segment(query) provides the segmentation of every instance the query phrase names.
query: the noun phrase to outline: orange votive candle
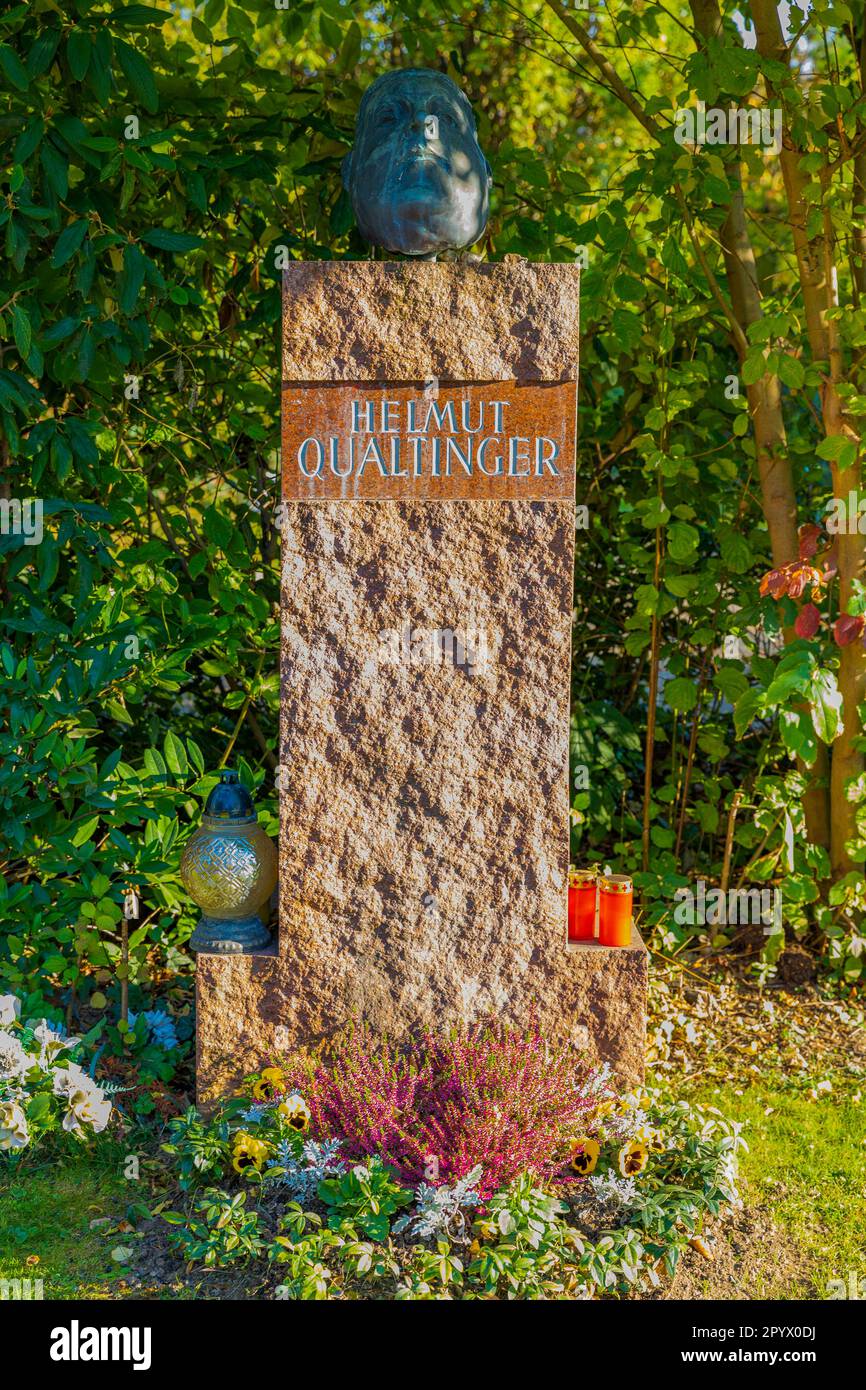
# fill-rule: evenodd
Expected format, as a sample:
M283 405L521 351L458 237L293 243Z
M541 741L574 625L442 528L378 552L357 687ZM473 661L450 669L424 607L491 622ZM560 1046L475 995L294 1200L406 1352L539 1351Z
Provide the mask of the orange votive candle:
M569 870L568 902L568 941L593 940L595 935L597 888L597 880L594 870Z
M599 940L601 944L616 947L625 947L630 945L633 907L633 887L631 878L621 875L611 875L599 879Z

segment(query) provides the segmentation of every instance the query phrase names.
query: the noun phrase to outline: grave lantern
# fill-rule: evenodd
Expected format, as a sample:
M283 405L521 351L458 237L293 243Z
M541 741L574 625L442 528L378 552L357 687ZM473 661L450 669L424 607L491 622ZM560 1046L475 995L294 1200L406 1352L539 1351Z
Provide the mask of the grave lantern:
M194 951L233 955L269 945L270 935L265 923L268 903L277 881L277 856L274 844L259 823L251 794L240 782L237 773L224 768L206 803L201 825L189 841L181 858L180 873L185 887L203 915L189 942Z

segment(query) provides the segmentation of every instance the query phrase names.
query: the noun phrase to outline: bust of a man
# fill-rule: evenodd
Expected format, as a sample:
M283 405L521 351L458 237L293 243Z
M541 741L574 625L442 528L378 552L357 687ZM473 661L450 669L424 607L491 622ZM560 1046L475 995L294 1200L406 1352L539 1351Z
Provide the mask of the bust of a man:
M344 158L342 173L361 233L366 240L389 251L432 259L441 251L468 248L480 238L487 223L491 170L478 144L472 108L462 91L445 75L429 69L398 69L383 74L365 91L359 108L354 149Z

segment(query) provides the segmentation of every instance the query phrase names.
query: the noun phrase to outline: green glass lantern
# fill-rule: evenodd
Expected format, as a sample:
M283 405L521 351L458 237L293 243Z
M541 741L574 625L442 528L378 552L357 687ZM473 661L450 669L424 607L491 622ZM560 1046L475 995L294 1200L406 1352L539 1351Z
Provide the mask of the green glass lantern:
M201 825L185 847L180 866L181 878L192 899L202 911L202 917L189 942L193 950L223 954L243 953L269 945L270 934L265 924L269 900L278 879L276 847L258 821L252 797L240 781L236 772L225 769L208 797Z

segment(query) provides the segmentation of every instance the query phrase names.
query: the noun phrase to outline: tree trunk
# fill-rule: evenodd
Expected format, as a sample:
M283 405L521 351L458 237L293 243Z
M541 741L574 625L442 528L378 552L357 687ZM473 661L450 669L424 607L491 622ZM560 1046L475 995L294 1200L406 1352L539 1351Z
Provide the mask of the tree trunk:
M829 173L824 176L824 215L821 230L810 234L808 222L810 204L805 193L811 177L800 168L805 151L795 143L788 114L775 84L767 81L768 96L783 108L783 133L780 160L812 358L827 367L821 395L825 435L841 436L859 446L858 436L847 417L839 388L846 379L837 320L831 316L838 303L835 238L831 212L827 202ZM831 861L835 878L854 867L845 843L856 836L856 805L847 798L848 783L863 771L864 757L855 745L859 734L858 707L866 694L866 652L859 641L841 649L839 679L844 724L833 743L830 775ZM762 57L790 68L790 55L783 36L775 0L751 0L750 6L757 36L757 50ZM840 612L844 613L852 596L854 581L863 577L866 539L857 532L838 535L839 596ZM859 493L861 468L857 458L851 467L843 469L832 463L834 496L847 499L849 489Z
M789 458L780 382L777 374L767 373L746 390L753 425L763 511L767 526L774 569L799 557L796 493ZM762 297L755 256L745 215L741 160L736 153L727 170L735 182L730 205L721 232L721 244L733 310L746 338L748 328L763 317ZM808 841L830 850L829 758L826 746L819 742L816 758L811 768L798 758L797 767L806 780L803 808ZM718 0L689 0L696 30L704 48L710 40L726 41ZM785 641L791 641L795 634L791 628L785 632Z

